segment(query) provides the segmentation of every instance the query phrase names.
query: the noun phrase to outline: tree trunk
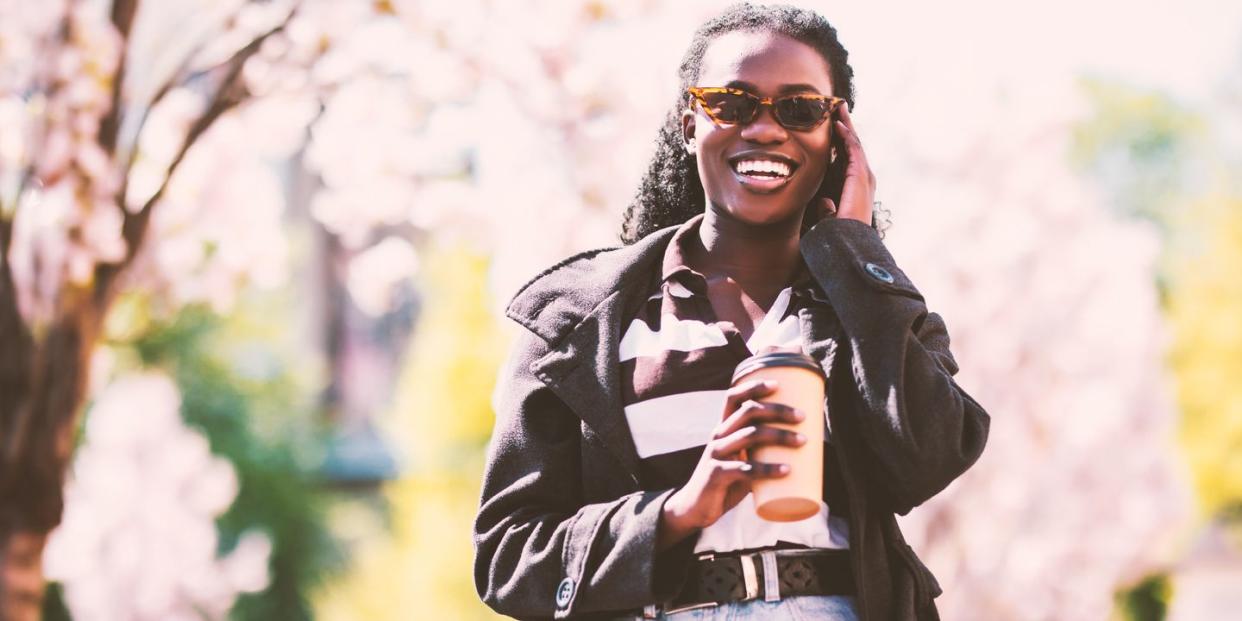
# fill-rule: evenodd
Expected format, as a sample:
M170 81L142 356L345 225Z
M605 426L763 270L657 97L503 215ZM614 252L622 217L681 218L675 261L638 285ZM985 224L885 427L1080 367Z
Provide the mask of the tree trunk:
M28 532L7 532L0 534L0 607L0 621L37 621L40 617L44 588L44 583L41 565L42 553L46 543L47 534Z
M101 311L92 295L63 292L76 300L63 306L56 322L37 340L23 324L12 299L0 299L0 429L0 621L39 620L44 588L42 557L48 534L59 524L63 513L63 490L79 413L84 399L89 367L89 356L98 331Z

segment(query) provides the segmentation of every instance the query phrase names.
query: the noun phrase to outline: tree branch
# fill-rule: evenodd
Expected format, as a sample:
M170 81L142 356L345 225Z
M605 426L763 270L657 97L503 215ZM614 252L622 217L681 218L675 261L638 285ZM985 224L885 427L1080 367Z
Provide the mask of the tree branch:
M12 238L13 221L0 218L0 277L0 342L4 343L4 351L0 358L0 393L6 396L0 400L0 499L7 498L9 473L13 470L17 444L20 440L22 414L27 403L19 397L25 394L30 374L29 355L32 350L31 335L21 316L13 275L8 257Z
M118 32L122 41L121 58L113 80L111 96L111 107L105 117L101 120L98 141L102 148L110 154L114 152L122 117L123 91L129 52L129 39L138 6L138 0L114 0L112 5L111 22Z
M9 258L9 254L14 224L12 220L0 216L0 333L4 333L8 328L2 324L7 324L11 317L20 317L18 310L16 290Z
M33 155L27 154L17 176L16 190L13 196L13 205L6 224L6 229L0 232L3 243L3 256L0 256L0 272L5 272L11 278L10 266L8 260L8 250L16 220L21 216L21 201L32 181L36 181L39 158L43 153L36 151ZM65 45L69 38L69 7L66 6L60 17L58 25L53 34L40 38L38 57L42 59L56 58L58 51L56 47ZM57 94L60 85L54 80L46 77L47 71L36 71L29 92L42 92L49 101ZM39 131L43 142L38 144L39 149L44 148L48 129L47 113L37 120L28 116L27 122L38 130L30 130L29 135ZM31 151L35 151L36 140L31 138ZM0 214L0 221L5 219Z
M119 192L119 201L124 206L127 195L129 175L137 159L138 151L138 142L152 112L176 86L194 81L212 72L234 63L241 50L226 60L206 68L190 73L189 69L198 55L211 42L212 34L202 38L184 57L169 77L153 94L149 102L144 106L132 134L133 138L124 150L117 150L117 156L124 156L125 162L122 177L122 186ZM262 35L260 39L265 39L279 31L279 28ZM282 22L281 27L286 25L292 14Z
M126 255L121 261L111 264L100 264L96 267L95 280L95 294L98 302L105 302L111 297L114 284L120 273L133 261L144 240L154 206L160 201L177 169L190 149L219 117L245 100L249 95L241 78L242 71L247 60L256 54L265 40L285 29L296 12L296 6L281 23L260 35L235 53L223 66L228 67L215 95L205 111L193 124L177 153L168 167L158 188L136 214L123 209L124 219L122 227L122 236L126 243ZM123 183L120 200L125 201L124 191L127 184Z

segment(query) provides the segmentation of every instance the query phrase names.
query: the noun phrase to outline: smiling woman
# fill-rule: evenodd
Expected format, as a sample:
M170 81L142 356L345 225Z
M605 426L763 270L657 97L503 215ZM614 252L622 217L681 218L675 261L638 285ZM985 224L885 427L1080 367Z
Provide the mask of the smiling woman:
M820 113L811 115L811 105L800 106L786 98L792 95L823 97L833 92L826 59L809 46L782 33L735 31L716 38L706 51L700 65L699 83L724 86L737 93L705 93L701 87L691 87L695 104L681 115L682 137L689 152L696 157L698 172L709 201L709 213L754 224L789 223L796 231L804 211L821 184L830 159L832 124L824 122L833 106L826 99L816 109ZM763 97L785 97L765 110ZM789 115L801 122L790 127ZM754 111L744 115L738 108Z
M544 271L519 291L505 313L525 328L500 375L494 401L497 416L475 528L475 582L482 599L502 614L539 618L678 618L692 608L698 618L936 619L937 581L905 543L895 519L935 495L978 460L986 440L990 416L951 377L957 372L945 327L882 244L871 214L876 182L849 114L853 102L852 71L834 30L820 15L790 6L735 5L699 28L682 63L680 96L657 140L656 154L622 227L626 247L585 252ZM794 409L776 382L733 382L736 368L774 350L824 374L822 407ZM757 511L751 489L791 474L791 465L755 459L782 451L796 464L811 463L818 513L781 522ZM804 445L823 435L822 458L807 462Z

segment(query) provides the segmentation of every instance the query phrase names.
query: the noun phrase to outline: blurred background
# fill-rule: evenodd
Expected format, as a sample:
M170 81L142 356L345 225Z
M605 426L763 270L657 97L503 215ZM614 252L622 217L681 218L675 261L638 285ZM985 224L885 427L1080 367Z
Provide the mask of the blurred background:
M675 68L696 26L727 4L702 0L268 0L0 0L0 611L5 619L487 619L472 586L470 530L492 418L490 391L515 327L500 311L532 275L573 252L617 243L621 215L651 154L657 127L677 96ZM941 495L900 519L909 538L944 586L939 608L951 620L1231 620L1242 603L1242 3L1200 0L1177 3L1052 1L1014 5L980 0L936 3L806 2L836 25L856 75L856 123L894 223L886 244L949 327L963 385L993 416L989 446L978 464Z

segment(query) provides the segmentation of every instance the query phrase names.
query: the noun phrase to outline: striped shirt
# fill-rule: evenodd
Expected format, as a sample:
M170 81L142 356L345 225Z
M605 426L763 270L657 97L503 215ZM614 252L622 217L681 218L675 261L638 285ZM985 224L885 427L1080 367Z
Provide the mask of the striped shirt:
M718 320L708 298L706 278L688 266L685 259L692 244L699 244L698 231L703 215L695 216L678 229L664 254L659 284L624 332L620 346L621 377L625 415L640 458L640 481L645 489L663 489L681 486L689 479L723 413L725 398L735 366L752 354L771 347L803 347L797 311L807 302L814 282L805 266L801 264L792 284L783 290L747 340L731 322ZM833 513L825 503L818 515L801 521L784 523L766 521L757 516L752 496L748 496L700 534L695 551L724 551L774 546L779 542L818 548L848 548L848 526L841 506ZM827 485L832 487L838 479L830 468ZM825 460L832 460L831 447L826 438Z

